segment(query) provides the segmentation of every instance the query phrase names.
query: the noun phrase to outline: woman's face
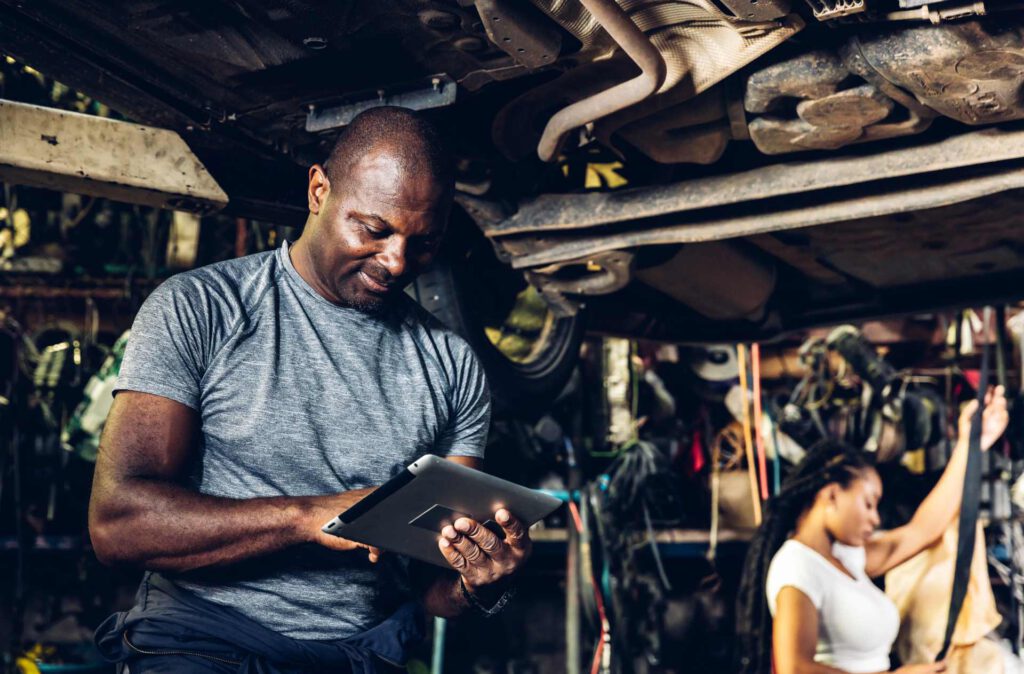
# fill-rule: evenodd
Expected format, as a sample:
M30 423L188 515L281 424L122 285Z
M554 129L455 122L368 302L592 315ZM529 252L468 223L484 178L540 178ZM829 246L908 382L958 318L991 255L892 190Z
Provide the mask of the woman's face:
M845 488L837 484L827 495L826 526L833 538L846 545L860 547L864 546L880 523L878 504L882 494L882 484L877 471L872 468L867 468Z

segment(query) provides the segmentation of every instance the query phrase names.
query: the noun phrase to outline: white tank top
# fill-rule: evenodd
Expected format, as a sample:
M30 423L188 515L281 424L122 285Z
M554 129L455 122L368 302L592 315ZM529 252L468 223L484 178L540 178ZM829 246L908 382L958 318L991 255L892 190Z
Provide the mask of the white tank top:
M854 577L844 573L816 551L793 539L785 542L773 558L767 575L766 588L767 599L771 614L775 617L777 596L784 587L793 587L807 596L818 611L819 623L815 661L856 674L885 671L890 667L889 654L899 629L899 615L896 607L865 573L865 549L834 543L833 554Z

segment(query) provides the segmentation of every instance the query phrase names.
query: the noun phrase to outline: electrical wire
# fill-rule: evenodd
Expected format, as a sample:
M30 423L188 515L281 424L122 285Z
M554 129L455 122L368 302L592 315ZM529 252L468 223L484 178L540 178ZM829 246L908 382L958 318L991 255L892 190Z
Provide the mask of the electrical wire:
M590 573L589 578L594 594L600 621L600 631L591 666L591 674L598 674L608 659L604 649L609 636L610 628L607 618L601 592L595 578ZM573 520L578 532L583 534L583 523L578 508L574 502L570 501L568 505Z
M773 418L769 415L769 421L772 434L774 450L773 467L773 493L779 493L781 486L781 461L780 444L778 432L778 426Z
M753 424L756 443L759 474L760 478L760 493L762 502L769 498L768 487L765 444L762 429L762 411L760 369L760 350L758 342L751 345L751 363L753 390Z
M672 588L664 568L658 546L657 540L653 528L647 504L643 501L643 511L648 540L650 545L660 579L666 591L671 591Z

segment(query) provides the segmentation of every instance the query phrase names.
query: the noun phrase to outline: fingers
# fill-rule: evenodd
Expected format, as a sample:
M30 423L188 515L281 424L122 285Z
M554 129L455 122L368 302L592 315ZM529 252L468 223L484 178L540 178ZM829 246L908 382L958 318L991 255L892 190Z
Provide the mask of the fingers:
M367 550L368 558L371 563L377 563L383 555L383 551L379 548L362 543L328 534L322 534L316 539L319 544L332 550L344 552L361 549Z
M496 535L480 524L468 518L459 518L454 524L455 529L470 539L489 557L494 557L501 553L502 549L502 542Z
M447 538L442 536L439 540L438 545L442 554L452 569L461 573L468 568L468 564L462 555L452 544Z
M460 534L453 526L449 525L442 530L442 535L461 555L470 566L476 566L484 564L490 560L487 556L475 541L467 536Z
M500 509L495 514L495 521L501 526L505 533L508 545L512 547L521 549L525 547L529 544L529 540L528 531L521 521L514 517L508 510Z
M338 551L348 551L356 549L360 547L367 547L363 545L347 539L327 534L322 534L317 538L317 542L327 548Z

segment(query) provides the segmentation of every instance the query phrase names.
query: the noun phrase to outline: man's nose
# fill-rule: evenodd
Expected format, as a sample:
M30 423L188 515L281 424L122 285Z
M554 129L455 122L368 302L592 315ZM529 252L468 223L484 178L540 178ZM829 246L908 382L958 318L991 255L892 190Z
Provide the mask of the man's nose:
M407 264L407 253L408 247L405 238L394 236L389 238L383 251L378 257L379 262L389 273L393 277L401 277L405 271Z

